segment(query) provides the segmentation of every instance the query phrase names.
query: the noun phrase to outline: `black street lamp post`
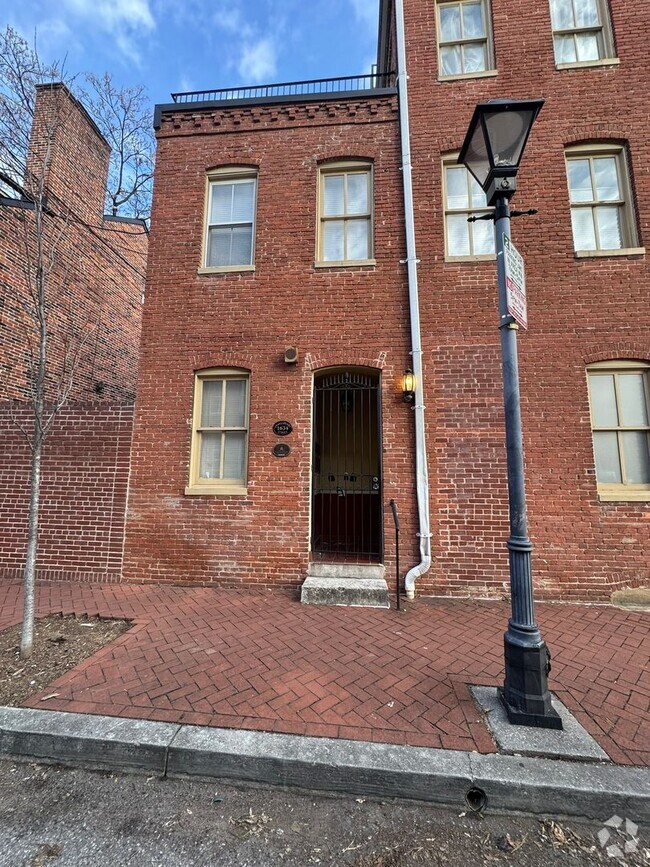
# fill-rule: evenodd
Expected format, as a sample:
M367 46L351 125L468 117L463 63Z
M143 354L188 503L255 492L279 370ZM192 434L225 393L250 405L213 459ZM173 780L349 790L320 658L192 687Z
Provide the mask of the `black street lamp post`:
M550 667L550 655L535 620L531 562L532 547L527 528L523 450L517 348L517 324L508 311L504 245L504 236L510 237L510 200L516 189L516 174L533 123L543 104L543 100L520 100L499 99L480 103L476 107L458 160L471 172L486 193L488 205L494 205L500 323L506 436L510 531L508 542L512 612L504 638L505 672L504 686L498 692L511 724L562 729L561 719L552 706L547 677Z

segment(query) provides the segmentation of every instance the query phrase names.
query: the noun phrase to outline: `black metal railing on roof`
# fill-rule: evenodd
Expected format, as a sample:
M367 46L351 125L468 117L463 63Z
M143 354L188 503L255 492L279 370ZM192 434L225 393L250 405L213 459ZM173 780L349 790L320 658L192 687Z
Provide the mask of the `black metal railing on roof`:
M292 98L324 94L341 94L389 88L395 85L395 74L391 72L365 75L251 86L177 93L171 94L174 103L218 102L240 100L260 100L282 98Z

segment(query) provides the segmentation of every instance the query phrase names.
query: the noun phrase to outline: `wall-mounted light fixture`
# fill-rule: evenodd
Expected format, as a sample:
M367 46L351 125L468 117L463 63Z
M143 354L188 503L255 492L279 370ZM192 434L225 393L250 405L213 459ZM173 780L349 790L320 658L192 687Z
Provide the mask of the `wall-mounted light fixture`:
M284 354L284 359L285 363L290 364L296 364L298 360L298 349L295 347L286 347Z
M415 375L409 368L403 373L402 384L402 394L404 402L408 403L412 403L415 397Z

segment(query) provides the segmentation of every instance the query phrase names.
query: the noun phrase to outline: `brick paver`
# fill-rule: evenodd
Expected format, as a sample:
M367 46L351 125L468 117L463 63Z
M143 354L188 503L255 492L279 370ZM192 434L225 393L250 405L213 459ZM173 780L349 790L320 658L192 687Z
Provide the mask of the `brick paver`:
M467 688L469 684L496 685L502 681L502 637L509 609L503 602L422 599L408 605L406 611L302 606L291 592L262 593L164 586L100 585L43 582L39 586L38 615L56 612L130 618L134 628L50 685L42 695L59 694L43 703L38 695L26 704L35 707L197 724L488 752L495 746ZM650 683L648 615L607 606L541 604L536 613L553 655L552 688L616 763L650 765ZM19 584L0 584L0 629L20 621Z

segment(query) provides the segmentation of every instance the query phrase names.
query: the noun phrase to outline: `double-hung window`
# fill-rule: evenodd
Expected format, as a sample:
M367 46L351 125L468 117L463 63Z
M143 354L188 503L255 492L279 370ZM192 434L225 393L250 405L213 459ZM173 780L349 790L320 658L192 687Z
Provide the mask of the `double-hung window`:
M568 150L566 157L574 247L576 251L590 252L611 251L634 248L637 242L631 192L624 150L620 147L609 147L605 145L591 145Z
M488 0L460 0L460 2L437 2L439 67L440 78L464 75L471 75L493 69L493 55L490 28Z
M596 473L599 494L602 499L635 499L650 500L650 405L649 386L650 364L630 361L611 361L591 365L588 369L588 379Z
M353 264L373 261L373 203L372 170L371 165L360 163L335 164L321 167L319 174L319 215L317 261L322 264Z
M554 44L555 60L558 65L567 65L585 63L592 63L605 59L614 57L613 41L606 0L550 0Z
M254 256L255 223L257 175L248 171L220 170L208 177L207 211L204 266L208 268L230 270L245 269L253 266Z
M470 223L468 217L490 217L494 210L486 205L486 195L478 183L465 167L457 165L456 158L449 157L443 162L445 229L445 251L447 259L493 256L495 251L494 224L493 219L479 219Z
M215 493L246 493L246 481L248 438L249 396L249 377L247 373L232 369L221 370L215 369L202 371L195 375L193 419L188 494Z

